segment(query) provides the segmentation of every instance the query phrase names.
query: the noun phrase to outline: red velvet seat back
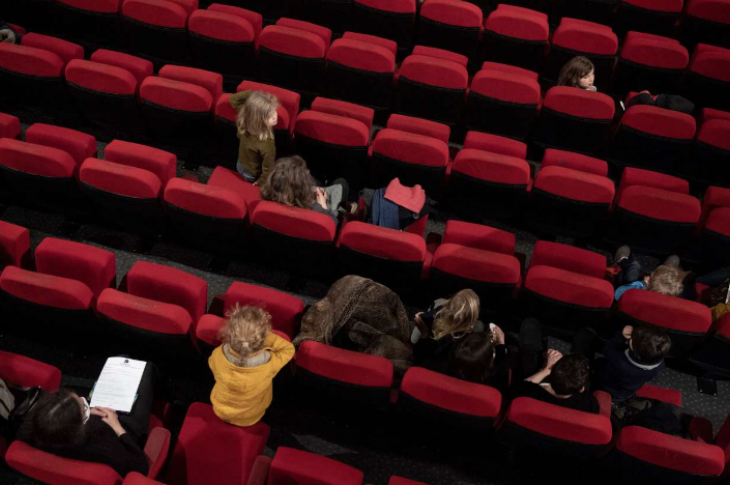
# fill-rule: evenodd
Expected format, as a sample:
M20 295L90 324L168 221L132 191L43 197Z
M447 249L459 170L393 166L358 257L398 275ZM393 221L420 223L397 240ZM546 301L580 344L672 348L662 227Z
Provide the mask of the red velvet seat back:
M71 61L67 66L65 70L65 76L67 83L92 91L96 91L109 94L124 96L134 96L138 85L137 81L132 73L122 68L84 60L77 59Z
M537 241L533 253L530 263L529 269L539 266L548 266L600 279L604 278L606 271L606 260L605 256L587 250L558 243L546 241Z
M101 191L137 199L157 199L160 194L162 185L156 175L148 171L108 161L101 160L94 158L88 158L81 166L79 172L79 181L85 185Z
M291 338L294 334L294 330L304 310L305 303L301 299L287 293L272 289L241 282L234 282L225 293L224 312L228 312L237 304L244 306L250 305L263 307L272 317L272 327L283 332Z
M0 142L0 164L12 170L45 177L69 178L73 177L77 169L76 163L71 155L59 149L24 142L9 138L2 138Z
M35 123L27 129L25 137L26 142L60 149L70 154L74 159L78 166L87 158L96 156L97 152L97 142L94 136L74 130L58 126L39 123Z
M105 147L104 158L115 163L129 166L149 171L155 174L160 180L163 187L172 179L176 178L177 160L177 156L172 153L148 146L120 140L114 140Z
M30 233L28 229L20 226L0 221L0 269L10 264L21 268L27 261L25 260L29 257L30 247Z
M246 218L247 210L246 201L241 194L226 189L179 178L175 178L168 183L164 193L164 199L166 204L185 210L192 213L220 219L235 219L242 220Z
M311 241L330 242L334 241L336 230L335 222L328 216L308 209L284 206L271 201L262 201L256 207L251 216L251 223L272 231L292 237Z
M297 367L322 377L342 383L358 386L381 388L389 389L393 384L393 364L383 357L365 354L338 348L312 341L305 341L300 344L297 353Z
M111 320L143 330L170 335L186 335L189 331L192 324L192 320L189 313L182 307L132 295L110 288L103 291L97 302L97 311Z
M269 472L268 485L291 485L296 484L319 485L362 485L363 475L361 471L327 457L286 447L280 445L275 455Z

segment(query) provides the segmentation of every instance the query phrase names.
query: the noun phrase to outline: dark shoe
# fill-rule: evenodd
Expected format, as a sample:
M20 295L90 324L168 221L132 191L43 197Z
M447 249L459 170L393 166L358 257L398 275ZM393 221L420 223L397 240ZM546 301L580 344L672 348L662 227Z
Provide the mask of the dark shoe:
M617 264L621 261L629 258L631 254L631 250L629 246L628 245L624 245L620 247L619 247L615 254L614 261L615 264Z
M675 255L671 255L664 261L663 265L666 266L673 268L678 269L680 265L680 260L679 256Z

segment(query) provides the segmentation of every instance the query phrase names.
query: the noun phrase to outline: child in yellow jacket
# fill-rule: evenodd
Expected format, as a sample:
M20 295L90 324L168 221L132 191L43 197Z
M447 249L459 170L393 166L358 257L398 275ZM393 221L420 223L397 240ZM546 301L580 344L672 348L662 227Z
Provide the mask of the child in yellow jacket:
M240 307L236 306L229 315L225 326L221 332L222 345L216 348L208 361L216 382L211 394L211 400L215 414L224 421L237 426L251 426L261 420L272 400L273 392L273 377L294 357L295 349L291 343L271 332L271 315L263 309L256 307Z

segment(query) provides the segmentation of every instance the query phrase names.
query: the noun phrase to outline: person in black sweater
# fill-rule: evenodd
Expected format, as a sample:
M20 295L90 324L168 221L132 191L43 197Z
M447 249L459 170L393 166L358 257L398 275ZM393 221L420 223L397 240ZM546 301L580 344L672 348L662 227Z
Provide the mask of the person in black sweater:
M147 434L154 396L154 382L156 370L152 364L148 363L139 388L138 395L131 413L119 416L114 410L107 408L90 408L86 399L67 389L45 394L32 409L23 422L15 438L46 452L68 458L104 464L110 466L122 477L133 471L146 475L149 467L147 457L142 447L147 438Z
M546 351L539 321L533 318L529 318L522 322L520 333L520 354L524 375L529 376L513 388L513 397L527 397L559 406L585 412L598 413L600 409L598 402L588 389L590 374L590 362L596 337L595 332L589 329L581 329L574 338L571 354L564 357L559 351L552 349Z
M500 328L492 324L491 330L487 332L474 332L457 341L451 348L445 368L445 373L454 377L471 382L492 386L503 392L507 390L509 383L509 356L504 334Z

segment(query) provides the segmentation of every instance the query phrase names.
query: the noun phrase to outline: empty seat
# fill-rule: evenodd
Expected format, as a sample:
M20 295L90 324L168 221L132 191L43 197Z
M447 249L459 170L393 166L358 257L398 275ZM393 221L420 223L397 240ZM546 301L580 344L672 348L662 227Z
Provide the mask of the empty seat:
M467 101L466 124L469 129L484 131L522 140L526 140L542 101L541 91L537 73L511 65L486 62L472 80Z
M54 3L54 13L57 26L56 30L61 30L79 41L97 45L118 45L121 41L121 24L119 18L119 13L122 2L121 0L59 0Z
M730 191L725 188L710 186L703 197L702 216L698 226L700 230L698 246L701 250L701 260L709 267L720 267L730 264L730 257L727 250L730 246Z
M28 268L31 262L30 245L30 234L28 229L20 226L2 221L0 221L0 270L6 266L10 265L22 268Z
M661 35L671 35L678 20L682 12L684 4L684 0L656 1L658 0L628 0L620 2L617 12L617 21L618 31L622 34L628 31L634 31L651 33Z
M248 427L239 427L223 422L214 413L211 405L200 403L193 403L188 409L178 440L170 458L170 465L168 469L166 483L173 485L206 485L212 483L226 483L232 485L246 485L253 468L256 457L262 453L269 435L269 428L263 421Z
M543 75L551 84L557 83L561 68L574 57L579 55L589 58L594 65L597 74L595 83L599 90L603 90L610 80L616 61L616 56L618 49L618 37L609 26L577 19L563 17L553 35L549 54Z
M307 209L285 206L271 201L261 201L251 213L252 237L259 255L286 269L311 276L327 274L331 271L334 254L334 242L337 228L332 218L327 215Z
M451 427L478 432L484 432L492 429L500 413L502 397L498 390L489 386L466 381L445 375L421 367L412 367L406 371L400 386L398 403L408 416L419 420L436 423L446 427Z
M371 145L371 164L374 186L384 187L393 179L398 177L405 186L421 185L429 196L438 199L442 189L449 159L448 145L444 141L429 137L398 130L387 128L379 131Z
M708 338L693 351L689 357L690 361L699 366L707 377L715 379L730 379L730 365L728 364L726 356L730 345L730 314L724 314L714 326L713 331Z
M531 225L552 234L576 237L588 237L605 230L608 221L609 211L615 195L614 183L607 177L607 173L598 174L569 166L562 166L552 160L559 159L578 159L577 167L591 163L597 167L597 171L607 171L607 165L604 161L561 150L546 150L541 167L535 179L530 196L530 206L527 212L527 218Z
M461 214L475 221L481 221L485 216L501 218L509 218L520 212L532 181L530 167L525 158L497 152L497 148L508 141L500 137L493 135L493 141L488 144L471 145L468 135L464 147L455 157L448 180L446 202ZM480 148L471 148L476 145Z
M645 90L660 93L675 92L689 62L689 53L676 39L631 31L626 34L617 65L614 82L614 89L620 93Z
M237 304L244 306L259 306L265 309L272 317L272 328L281 332L291 338L295 335L305 304L303 300L287 293L268 288L241 282L233 282L224 295L224 313L229 311Z
M198 0L125 0L121 11L123 23L125 41L129 51L150 59L157 63L177 62L182 63L186 62L188 57L186 25L189 15L198 8Z
M255 186L251 183L246 181L237 171L230 170L223 167L216 167L208 181L208 185L223 188L242 194L246 202L247 209L247 213L250 214L261 199L259 186Z
M205 69L220 73L227 77L237 78L239 83L242 78L253 77L256 70L256 53L258 42L258 37L261 31L262 17L260 13L232 6L214 4L206 10L196 10L190 16L188 23L188 43L194 64Z
M369 35L346 32L343 37L334 41L327 54L326 85L326 92L328 97L349 101L381 110L390 110L397 45L394 41L387 39L374 37Z
M730 103L727 99L730 95L730 49L704 44L698 44L693 53L685 80L685 90L687 97L701 107L710 107L725 110L730 110Z
M685 45L692 46L697 43L703 43L730 48L730 40L728 40L726 35L727 29L730 24L730 6L725 2L721 0L688 0L684 17L682 20L682 26L684 41Z
M725 466L725 455L722 448L716 445L669 435L639 426L628 426L619 431L613 452L607 457L607 462L614 472L617 479L630 480L638 476L645 477L655 483L707 483L721 475Z
M586 250L562 244L538 240L528 268L521 293L522 300L528 307L528 314L538 314L551 325L569 331L588 325L594 324L606 317L613 303L614 291L610 282L605 279L606 265L605 256Z
M499 4L496 10L491 12L485 22L484 39L486 60L501 63L509 64L537 71L544 60L546 48L548 44L549 30L547 15L537 11L505 4Z
M430 46L458 53L471 58L475 58L483 29L483 14L480 8L471 3L454 0L431 0L422 6L419 16L419 21L417 43L421 45Z
M412 44L416 11L416 0L353 0L351 31L365 33L395 41L402 52L409 51Z
M297 367L296 378L301 390L309 396L318 396L341 408L346 402L348 407L353 405L369 409L387 407L393 384L393 365L387 358L346 350L312 341L304 341L298 346L296 361Z
M94 136L74 130L58 126L40 123L35 123L26 130L25 137L25 141L29 143L61 149L71 155L77 165L80 165L86 158L95 156L97 153L97 143Z
M605 94L566 86L557 86L548 90L543 103L534 138L534 142L542 147L557 148L591 154L600 151L606 142L615 110L613 98Z
M15 139L19 138L21 132L20 123L19 119L15 116L4 113L0 113L0 138L11 138Z
M90 57L91 61L112 66L119 67L128 71L133 75L139 84L147 77L152 76L154 67L152 62L146 59L132 55L120 52L103 49L98 49Z
M624 173L629 172L633 180L630 186L627 176L623 176L618 192L612 220L612 239L653 253L664 254L674 253L689 241L695 225L700 219L701 209L699 201L688 194L690 188L686 182L678 178L650 172L644 170L627 168ZM671 187L676 180L678 187Z
M697 136L689 151L689 155L682 161L678 168L678 172L689 179L704 185L712 185L726 187L730 187L730 174L727 169L730 165L730 120L718 119L712 119L701 124L698 130Z
M398 85L394 111L451 124L456 124L459 120L463 101L468 85L467 58L458 54L430 47L416 46L413 55L408 56L403 62L397 74Z
M421 275L424 270L424 265L429 266L431 258L426 249L426 243L423 236L356 221L346 224L339 236L340 257L345 274L356 274L371 278L381 283L402 288L411 288L421 280Z
M207 248L226 255L241 254L245 246L246 236L246 220L247 210L246 201L242 194L229 188L177 178L167 185L164 192L164 202L167 217L178 236L198 247Z
M360 470L327 457L308 452L280 446L277 450L273 460L263 457L257 460L257 465L262 465L261 469L252 478L248 485L284 485L293 483L327 485L362 485L364 475Z
M143 82L140 88L140 107L148 130L158 141L169 145L179 151L187 151L199 153L202 148L209 139L210 132L212 128L212 115L213 97L209 90L199 85L158 77L148 77Z
M696 120L690 115L654 106L640 105L634 105L628 109L622 118L609 152L608 161L620 168L631 166L673 174L687 155L695 136L696 126Z
M647 323L660 327L666 331L672 340L672 347L669 354L672 357L683 357L703 340L708 332L712 323L711 313L708 307L700 303L645 290L628 290L618 301L616 316L617 320L616 327L631 324Z
M610 415L611 400L608 394L599 392L594 394L599 400L601 407L601 413L597 414L582 412L520 396L511 403L506 413L505 419L499 430L500 438L510 444L519 448L531 448L545 452L559 450L560 454L578 458L589 458L603 455L611 447L612 433Z
M59 106L65 98L63 90L63 77L64 61L56 54L48 50L32 47L7 43L0 43L0 81L3 87L0 97L3 101L51 108Z
M295 90L308 95L316 95L324 92L324 75L325 59L331 38L331 31L326 28L305 22L288 19L280 19L276 25L271 25L263 29L260 37L259 56L260 79L264 82Z
M451 128L446 124L420 118L398 114L391 114L386 123L386 128L388 128L433 138L449 143L451 132Z
M330 185L336 178L343 177L350 183L350 190L357 191L366 184L367 155L374 112L372 109L345 102L317 97L313 102L311 110L302 112L298 115L295 128L297 153L305 159L313 175L325 186Z
M71 60L84 58L84 50L82 46L56 37L31 32L23 36L20 43L24 46L46 50L55 53L63 61L64 65L68 64Z

